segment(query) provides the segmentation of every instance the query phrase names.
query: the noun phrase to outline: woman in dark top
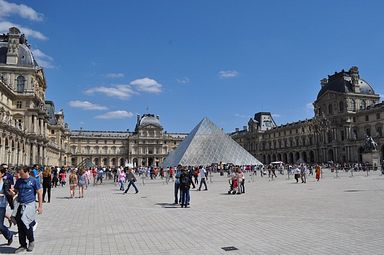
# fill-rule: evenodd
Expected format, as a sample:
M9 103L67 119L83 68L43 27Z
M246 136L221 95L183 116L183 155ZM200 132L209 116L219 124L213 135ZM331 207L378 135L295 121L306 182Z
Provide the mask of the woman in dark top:
M50 167L46 167L43 173L43 202L46 202L45 197L45 196L48 191L48 203L50 203L51 193L52 178L51 169Z

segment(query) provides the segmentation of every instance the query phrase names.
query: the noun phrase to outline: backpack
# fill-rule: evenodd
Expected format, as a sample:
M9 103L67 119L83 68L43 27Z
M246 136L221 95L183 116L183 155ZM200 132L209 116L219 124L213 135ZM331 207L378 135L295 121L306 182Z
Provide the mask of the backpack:
M185 188L189 187L190 183L189 180L189 176L186 174L182 174L180 178L180 185Z

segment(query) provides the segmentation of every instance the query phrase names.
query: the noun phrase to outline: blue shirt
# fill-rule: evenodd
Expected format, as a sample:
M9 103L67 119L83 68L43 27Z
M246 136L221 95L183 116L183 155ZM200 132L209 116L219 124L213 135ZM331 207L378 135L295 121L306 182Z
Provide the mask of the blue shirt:
M7 205L7 201L5 196L3 192L3 185L4 181L3 181L1 182L0 183L0 196L1 194L0 199L0 208L6 208Z
M21 203L27 204L28 203L34 202L36 198L36 191L40 189L41 187L40 182L37 181L36 178L30 177L26 179L19 178L16 182L14 187L18 192L18 202Z
M40 182L40 178L39 171L36 169L34 169L32 170L33 174L38 182L39 184Z

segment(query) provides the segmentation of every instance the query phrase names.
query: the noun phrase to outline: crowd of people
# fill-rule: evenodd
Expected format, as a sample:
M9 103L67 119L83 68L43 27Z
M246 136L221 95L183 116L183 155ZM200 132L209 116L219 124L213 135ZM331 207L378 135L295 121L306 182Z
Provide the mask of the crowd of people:
M93 180L93 185L102 184L105 179L113 181L123 194L127 194L132 186L136 195L140 192L136 184L137 178L146 179L154 180L158 178L165 179L167 184L174 181L174 204L179 205L183 208L189 208L191 203L190 189L196 189L196 191L208 191L208 177L212 183L212 173L218 173L222 176L226 173L228 178L229 186L228 194L245 194L245 179L247 174L253 178L259 173L261 177L268 175L270 181L282 174L293 175L296 182L306 183L309 175L315 175L316 181L320 181L322 173L321 169L325 167L332 170L359 171L366 171L364 164L337 164L322 165L316 164L312 165L303 163L290 165L281 163L274 163L263 166L237 166L230 164L224 166L218 165L202 166L185 166L179 165L175 168L137 167L139 168L123 167L108 168L104 167L76 168L54 167L42 167L38 165L31 167L22 166L10 169L6 164L0 165L0 221L0 231L10 246L13 242L14 233L9 230L13 223L18 229L17 233L20 245L14 252L33 251L34 247L34 230L37 226L36 215L43 212L43 203L51 203L51 189L69 186L69 198L84 198L85 192ZM7 206L11 209L11 214L7 214ZM4 220L8 221L9 227L4 225Z

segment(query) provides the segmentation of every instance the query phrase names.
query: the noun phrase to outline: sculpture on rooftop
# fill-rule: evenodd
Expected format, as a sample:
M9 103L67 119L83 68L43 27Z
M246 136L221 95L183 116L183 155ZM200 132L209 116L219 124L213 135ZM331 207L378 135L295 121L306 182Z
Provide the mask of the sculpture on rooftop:
M376 142L375 142L371 136L367 136L364 142L364 147L363 147L365 152L370 152L375 151L377 150L377 146L378 146Z

